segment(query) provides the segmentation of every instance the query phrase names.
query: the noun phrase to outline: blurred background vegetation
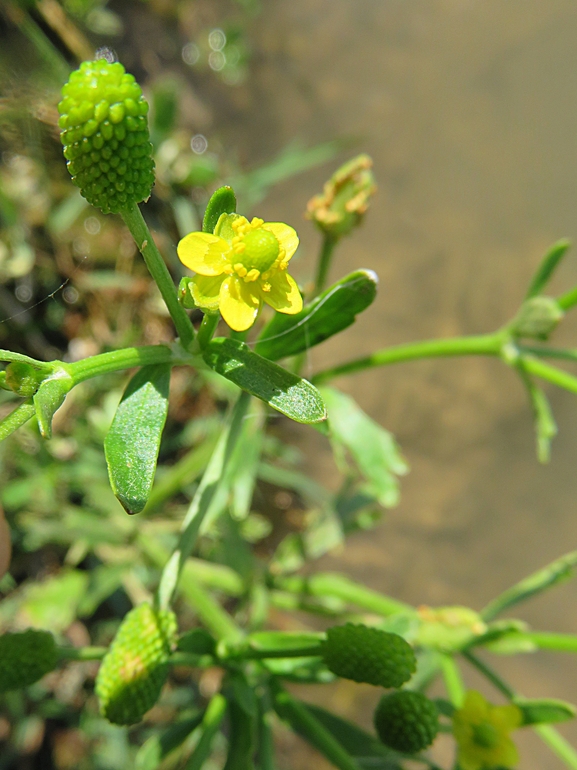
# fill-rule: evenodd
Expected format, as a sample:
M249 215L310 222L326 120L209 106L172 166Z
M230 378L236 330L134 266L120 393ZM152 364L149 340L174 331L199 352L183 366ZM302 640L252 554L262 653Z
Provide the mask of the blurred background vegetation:
M120 219L102 216L84 202L67 178L56 127L58 92L71 68L108 45L144 87L151 104L158 179L146 212L176 278L181 268L171 245L197 226L209 193L223 182L236 187L240 211L291 223L301 236L297 275L309 280L318 243L312 226L301 221L305 204L351 145L373 154L380 193L359 236L343 244L333 278L359 267L375 268L381 278L380 300L341 341L324 345L306 362L309 370L341 360L345 344L351 355L415 338L489 331L512 315L544 248L559 237L575 235L577 160L575 149L577 12L570 1L428 0L290 0L118 0L0 0L0 345L41 358L75 359L123 345L170 340L171 326ZM342 382L377 420L396 433L413 470L403 483L403 502L370 537L355 535L345 549L323 557L322 567L342 570L410 603L481 605L506 586L572 547L575 541L574 404L569 393L551 394L560 429L550 467L537 467L525 397L513 376L493 361L429 361ZM45 444L31 427L1 446L0 497L15 541L11 576L1 583L0 627L46 626L66 634L73 644L107 643L130 604L146 597L157 576L158 558L153 543L170 543L189 492L207 456L189 451L217 432L225 391L216 402L203 383L176 373L172 380L171 411L162 449L156 509L138 519L128 518L109 491L101 445L125 381L112 375L77 388L56 417L55 439ZM175 707L192 706L194 693L176 680L145 726L127 733L99 720L90 690L95 665L79 662L31 687L30 700L18 692L4 698L0 718L0 768L126 768L151 724L171 722ZM316 487L287 489L268 469L243 534L268 556L287 531L300 531ZM527 694L575 698L577 671L544 653L508 664L508 678ZM306 463L329 486L337 487L331 456L321 436L283 426L295 449L279 458L280 444L271 439L266 456L295 473ZM524 607L524 617L538 627L575 633L576 586L570 584ZM341 682L332 689L333 706L342 714L368 725L375 695ZM530 735L523 745L523 768L557 767ZM285 735L286 768L310 762L297 740ZM577 282L576 260L560 269L559 287ZM575 320L566 320L559 341L574 345ZM225 559L208 540L202 546L216 563ZM215 689L208 674L198 685L204 695ZM182 486L183 494L165 503Z

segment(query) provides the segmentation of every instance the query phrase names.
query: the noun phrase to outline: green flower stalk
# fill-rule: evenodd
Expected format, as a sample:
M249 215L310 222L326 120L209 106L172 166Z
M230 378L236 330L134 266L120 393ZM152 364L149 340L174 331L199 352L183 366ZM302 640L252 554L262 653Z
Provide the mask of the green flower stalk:
M129 204L141 202L149 197L154 181L154 165L147 121L148 106L141 89L131 74L127 74L121 64L100 59L82 63L79 69L73 72L62 90L63 100L59 103L61 139L72 180L87 200L105 213L119 213Z

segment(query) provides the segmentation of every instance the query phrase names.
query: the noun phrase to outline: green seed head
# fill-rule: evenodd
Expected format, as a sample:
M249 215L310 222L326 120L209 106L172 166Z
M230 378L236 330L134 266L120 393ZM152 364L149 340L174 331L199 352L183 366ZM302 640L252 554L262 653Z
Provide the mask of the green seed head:
M82 63L80 68L72 73L62 90L63 100L59 103L61 139L72 179L86 199L105 213L117 213L131 203L138 203L148 198L154 183L154 165L147 121L148 105L139 86L131 74L127 74L120 62L110 63L104 59Z
M340 677L384 687L398 687L409 679L416 667L415 655L410 645L399 635L362 625L348 624L337 626L328 629L322 653L325 664L332 672Z
M168 674L168 660L176 639L176 619L171 611L156 611L146 603L137 607L126 615L108 652L104 658L96 678L96 694L99 700L101 714L114 724L127 725L138 723L157 701Z
M402 690L388 695L383 696L377 707L374 717L375 728L381 741L390 748L408 754L414 754L429 746L435 738L439 730L438 713L436 705L423 694L415 691Z
M264 272L270 268L278 257L280 248L278 240L273 233L262 228L252 230L244 237L242 242L245 248L239 259L247 270L256 269L260 272Z
M0 693L25 687L37 681L56 667L58 658L54 637L49 632L30 629L22 633L6 633L0 637Z

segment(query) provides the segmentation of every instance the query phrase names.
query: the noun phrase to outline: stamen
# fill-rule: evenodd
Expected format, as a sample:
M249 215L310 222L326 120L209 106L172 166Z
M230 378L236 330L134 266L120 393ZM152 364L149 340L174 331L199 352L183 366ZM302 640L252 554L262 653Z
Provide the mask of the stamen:
M245 266L241 263L235 263L233 267L234 271L241 277L242 277L246 276L248 271L247 270Z
M244 279L247 282L252 282L256 281L259 277L261 272L254 268L247 273L247 274Z
M261 287L264 292L270 292L272 287L271 288L271 284L268 282L264 282Z

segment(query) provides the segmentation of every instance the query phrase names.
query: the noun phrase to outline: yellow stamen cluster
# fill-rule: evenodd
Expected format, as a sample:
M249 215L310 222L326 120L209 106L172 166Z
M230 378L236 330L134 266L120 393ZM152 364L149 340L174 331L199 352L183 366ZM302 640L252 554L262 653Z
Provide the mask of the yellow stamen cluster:
M250 222L244 217L239 217L232 222L232 228L235 233L231 241L233 251L238 260L224 269L229 275L234 273L246 283L254 282L260 278L262 291L270 292L271 286L268 280L274 270L286 270L289 261L286 257L286 252L273 233L264 227L264 220L254 217Z

